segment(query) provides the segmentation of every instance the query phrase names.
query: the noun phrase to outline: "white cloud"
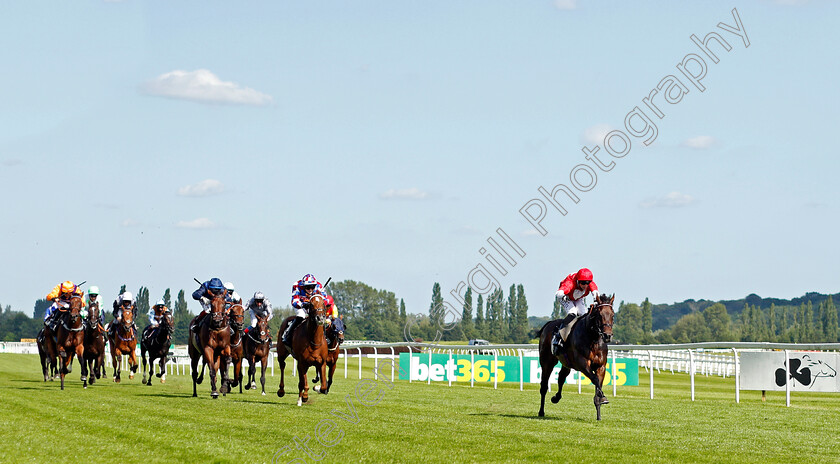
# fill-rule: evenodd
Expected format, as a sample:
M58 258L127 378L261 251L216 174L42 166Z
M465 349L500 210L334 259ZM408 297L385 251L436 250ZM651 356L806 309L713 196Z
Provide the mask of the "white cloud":
M663 207L670 208L678 208L687 206L695 202L695 198L689 195L674 191L660 197L645 200L639 205L643 208L659 208Z
M554 3L555 8L562 10L573 10L577 8L577 0L555 0Z
M597 124L599 125L592 126L586 129L581 136L583 142L587 145L599 145L603 144L604 139L607 134L613 130L613 128L606 124Z
M200 69L195 71L176 70L161 75L141 85L141 91L149 95L189 100L205 103L223 103L261 106L272 103L272 97L250 88L241 86L233 82L227 82L220 79L210 71L205 69Z
M207 179L192 185L189 185L179 188L178 195L183 196L192 196L197 197L208 196L218 194L224 192L224 186L220 181L213 179Z
M682 142L682 146L683 146L695 149L706 149L711 147L717 144L717 140L710 136L697 136L688 139Z
M123 227L135 227L141 224L137 221L129 218L120 222L120 226Z
M416 188L411 188L407 189L391 189L379 195L380 199L398 199L419 200L423 200L429 198L429 194Z
M216 223L207 218L199 218L189 221L180 221L176 223L176 227L180 228L193 229L211 229L217 227Z

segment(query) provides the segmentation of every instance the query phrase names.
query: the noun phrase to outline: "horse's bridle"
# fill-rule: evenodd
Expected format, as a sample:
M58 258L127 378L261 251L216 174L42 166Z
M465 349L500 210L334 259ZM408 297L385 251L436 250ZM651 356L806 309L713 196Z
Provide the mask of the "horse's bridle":
M605 341L603 342L608 342L608 335L604 331L605 328L613 328L613 323L606 324L608 323L598 323L599 324L595 324L599 337ZM597 309L604 306L610 307L612 310L612 304L608 303L601 303L594 305L590 311L590 315ZM599 317L598 321L601 322Z
M63 315L60 320L62 326L65 330L73 332L77 332L81 331L85 329L85 324L81 323L79 327L75 328L71 328L66 326L66 320L69 318L71 322L76 320L81 319L81 314L73 314L70 307L68 301L68 306L63 310L59 308L59 310ZM81 300L81 296L73 295L69 300L77 299Z

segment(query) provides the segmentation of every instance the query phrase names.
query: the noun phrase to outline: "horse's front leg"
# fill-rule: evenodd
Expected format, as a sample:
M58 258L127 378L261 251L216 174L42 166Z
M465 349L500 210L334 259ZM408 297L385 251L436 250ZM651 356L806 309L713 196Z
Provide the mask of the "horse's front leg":
M142 377L141 384L147 384L147 365L146 350L145 345L141 344ZM153 369L150 365L152 361L150 357L148 364L149 364L149 385L151 378Z
M221 365L217 366L221 373L221 381L220 390L226 397L226 393L231 391L230 383L230 379L228 375L228 367L231 363L231 357L230 348L228 347L223 350L217 362Z
M139 364L136 358L135 347L132 347L129 353L129 366L130 368L129 379L133 379L138 369Z
M336 369L337 362L337 358L336 361L330 364L329 367L328 376L327 389L328 391L331 387L333 380L333 376Z
M556 394L551 398L552 403L557 404L562 397L562 391L565 381L571 370L569 367L563 366L560 371L558 377L558 390Z
M204 350L204 362L208 367L211 383L211 397L214 399L218 398L219 394L217 390L216 383L216 378L217 372L218 362L215 358L214 348L207 346Z
M586 375L595 386L595 394L593 401L596 408L596 416L597 420L601 420L601 414L600 409L601 405L609 403L602 390L603 382L605 375L606 366L602 365L595 370L588 372Z
M116 349L112 348L111 353L112 363L112 367L114 370L113 378L113 382L118 383L122 382L121 381L120 375L121 369L122 355L117 352Z
M278 352L277 358L280 369L279 368L281 375L280 384L277 392L277 396L282 398L285 394L285 387L284 383L285 369L286 364L285 359L287 355L285 354L281 356Z
M304 362L298 362L298 370L299 380L298 384L299 390L299 395L298 406L301 406L303 402L308 402L308 391L309 389L307 377L308 365Z
M545 397L548 390L551 374L558 361L553 355L549 356L540 356L540 361L542 372L540 386L541 402L538 414L539 417L545 417L544 409Z
M166 377L166 365L167 357L168 353L164 353L160 359L159 364L159 368L160 372L156 375L161 379L160 381L162 384L165 383Z
M87 389L88 367L86 361L84 358L84 344L78 344L75 348L75 356L79 359L80 363L81 373L81 380L83 383L83 388Z
M265 390L265 379L266 381L265 372L266 372L268 356L266 356L260 361L261 367L261 375L260 379L261 381L262 393L260 393L264 396L266 395Z
M64 385L65 375L67 371L67 366L68 356L62 347L59 351L59 355L60 363L59 372L60 378L61 390L64 390Z
M323 362L318 368L321 384L319 390L318 388L319 393L324 394L328 394L328 386L327 367L326 362Z

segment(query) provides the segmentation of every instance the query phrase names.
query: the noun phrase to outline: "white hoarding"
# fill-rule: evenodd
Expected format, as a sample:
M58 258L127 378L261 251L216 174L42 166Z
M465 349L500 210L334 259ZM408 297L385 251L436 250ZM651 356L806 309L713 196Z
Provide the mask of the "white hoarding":
M788 382L792 391L840 392L840 377L837 376L838 364L840 364L840 353L828 352L789 352L790 368L788 373L785 364L785 351L773 351L771 352L744 352L740 354L741 375L740 386L741 390L753 390L784 391Z

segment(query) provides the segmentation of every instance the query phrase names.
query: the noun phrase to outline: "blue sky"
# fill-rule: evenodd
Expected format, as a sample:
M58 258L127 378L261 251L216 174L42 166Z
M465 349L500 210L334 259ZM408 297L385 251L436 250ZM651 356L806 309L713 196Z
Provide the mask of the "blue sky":
M121 284L149 287L154 299L168 288L193 290L193 277L231 280L243 296L261 289L277 304L286 304L292 282L309 271L321 279L353 279L396 292L413 312L427 312L434 281L448 293L483 259L479 251L501 226L527 253L499 283L524 283L532 315L548 315L559 280L583 266L591 268L600 287L622 300L667 303L691 298L732 299L750 294L787 298L811 291L838 292L836 129L838 121L837 3L825 1L657 2L532 1L528 2L251 2L247 4L126 2L10 3L0 18L3 102L0 108L0 188L2 202L0 303L26 312L60 280L88 280L112 299ZM624 128L624 118L688 53L701 53L688 37L717 31L733 48L708 65L704 93L692 87L679 104L665 106L655 142L647 148L635 137L630 151L574 204L567 204L568 216L550 210L542 223L549 235L539 236L518 211L544 187L569 182L570 170L586 161L580 148L601 143L606 130ZM731 9L736 7L751 45L716 25L735 25Z

